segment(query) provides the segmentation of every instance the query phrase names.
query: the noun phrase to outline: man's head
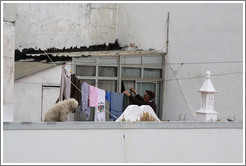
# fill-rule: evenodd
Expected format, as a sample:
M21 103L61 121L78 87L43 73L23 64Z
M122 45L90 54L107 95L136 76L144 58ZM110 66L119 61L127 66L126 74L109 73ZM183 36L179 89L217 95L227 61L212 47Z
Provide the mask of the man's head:
M143 97L145 102L149 102L147 101L152 100L155 98L155 93L151 91L147 90L146 90Z

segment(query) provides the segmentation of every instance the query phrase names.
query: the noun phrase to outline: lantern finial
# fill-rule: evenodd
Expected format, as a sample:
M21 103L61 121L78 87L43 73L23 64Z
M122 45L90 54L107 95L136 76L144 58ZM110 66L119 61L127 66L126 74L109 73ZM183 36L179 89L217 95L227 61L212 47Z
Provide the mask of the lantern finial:
M207 74L206 78L209 79L211 74L211 72L210 71L206 71L206 76Z

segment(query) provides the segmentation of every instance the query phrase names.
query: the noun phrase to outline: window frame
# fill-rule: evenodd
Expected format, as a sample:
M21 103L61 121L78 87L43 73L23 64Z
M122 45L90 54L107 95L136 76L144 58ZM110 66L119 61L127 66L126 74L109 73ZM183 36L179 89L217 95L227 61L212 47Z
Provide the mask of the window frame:
M94 66L96 67L96 71L95 76L77 76L78 79L89 80L95 80L95 86L98 87L98 81L101 80L112 80L117 81L117 91L119 91L118 86L118 74L119 74L118 70L118 65L112 64L99 64L99 57L84 57L80 58L73 58L72 61L72 74L76 74L77 73L76 69L78 69L75 67L80 65L83 66ZM117 67L117 77L109 77L99 76L99 70L98 72L99 66L102 67ZM83 62L84 58L85 59L95 60L95 63L93 63ZM101 56L100 58L102 58Z
M94 55L87 57L76 57L72 58L72 73L76 75L76 67L77 65L88 66L96 66L96 75L94 76L78 76L77 75L78 79L87 80L95 80L95 86L98 87L98 81L101 80L112 80L117 81L117 92L121 92L121 87L122 81L126 80L127 81L133 81L135 82L135 86L137 89L137 83L138 83L142 82L147 83L149 82L157 84L155 88L157 93L156 95L159 95L159 99L160 105L159 112L157 116L161 119L162 117L164 92L164 87L165 81L164 83L165 65L165 57L164 59L165 54L164 53L161 53L157 54L151 54L143 55L139 54L135 55L116 55L118 54L111 56L92 56ZM132 78L122 77L122 67L138 68L142 69L141 70L141 77L139 78ZM117 67L117 77L107 77L99 76L99 71L98 73L99 66L110 67ZM162 77L160 78L144 78L144 69L160 69L162 73L161 72ZM156 57L154 56L160 57L161 55L162 59L162 62L160 62L156 66L153 62L149 64L143 64L144 58L145 57L147 57L151 59L151 57ZM141 59L141 64L124 64L122 58L137 58L137 57ZM110 63L105 63L105 58L117 60L113 63L109 62ZM104 59L104 63L99 63L100 59ZM160 88L158 87L160 84Z

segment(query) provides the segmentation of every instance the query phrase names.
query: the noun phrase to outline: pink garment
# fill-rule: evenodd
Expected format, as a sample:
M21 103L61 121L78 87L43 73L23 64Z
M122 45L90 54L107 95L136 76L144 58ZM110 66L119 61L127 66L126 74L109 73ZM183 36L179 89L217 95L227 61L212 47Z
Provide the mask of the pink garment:
M98 105L98 88L93 86L90 86L89 91L89 106L92 107L97 107Z

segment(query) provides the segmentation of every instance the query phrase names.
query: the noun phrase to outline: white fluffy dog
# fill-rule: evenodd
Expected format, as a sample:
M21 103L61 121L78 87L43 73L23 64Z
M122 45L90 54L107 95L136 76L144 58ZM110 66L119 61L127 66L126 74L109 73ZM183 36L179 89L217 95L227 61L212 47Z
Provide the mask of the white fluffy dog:
M78 104L77 100L73 99L74 98L71 98L64 100L57 103L52 107L45 113L44 122L54 122L58 121L65 122L66 120L67 115L70 113L75 113L78 106Z

